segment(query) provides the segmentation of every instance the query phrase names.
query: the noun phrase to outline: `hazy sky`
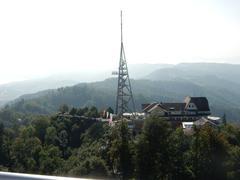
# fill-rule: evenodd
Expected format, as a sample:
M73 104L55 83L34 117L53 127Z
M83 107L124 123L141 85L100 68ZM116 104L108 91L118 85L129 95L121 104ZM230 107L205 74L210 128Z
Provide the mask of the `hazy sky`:
M0 83L62 72L90 70L97 71L107 69L116 69L118 64L120 49L120 10L123 10L123 25L125 50L128 63L172 63L205 61L212 62L221 62L240 63L240 0L234 0L158 0L154 1L148 0L143 1L139 0L78 0L74 1L48 0L14 0L1 0L0 6Z

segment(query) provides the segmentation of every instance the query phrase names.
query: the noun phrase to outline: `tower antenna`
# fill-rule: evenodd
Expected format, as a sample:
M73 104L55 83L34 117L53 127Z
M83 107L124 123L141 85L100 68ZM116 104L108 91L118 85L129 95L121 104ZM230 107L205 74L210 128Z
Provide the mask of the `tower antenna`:
M123 37L122 24L122 10L121 12L121 43L123 43Z
M118 84L117 91L116 108L115 113L119 116L123 116L123 113L129 112L127 113L136 112L135 108L135 104L133 96L132 91L128 70L126 58L123 43L123 37L122 18L122 10L121 13L121 39L120 58L118 72Z

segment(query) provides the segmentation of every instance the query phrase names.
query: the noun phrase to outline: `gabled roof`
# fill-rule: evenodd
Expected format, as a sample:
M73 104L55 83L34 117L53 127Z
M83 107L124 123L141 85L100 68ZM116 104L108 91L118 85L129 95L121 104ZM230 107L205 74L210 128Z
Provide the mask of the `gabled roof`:
M149 109L148 110L147 112L151 112L157 108L159 109L159 108L163 110L164 111L168 111L162 106L163 105L158 103L156 104Z
M141 104L141 109L144 110L147 106L151 105L148 103L144 103L146 104Z
M206 124L208 124L212 126L217 126L217 123L215 123L211 121L204 117L201 117L201 118L194 122L194 125L198 126L202 126Z
M190 103L194 103L197 108L197 111L210 111L208 101L206 97L191 97L189 96L185 98L184 102L180 103L159 103L155 102L150 104L142 104L142 108L143 112L150 112L155 109L155 108L160 107L164 110L169 111L184 111L188 109L186 109Z
M150 112L156 108L159 107L166 111L184 111L185 105L185 103L152 103L147 105L143 104L142 107L146 107L143 110L143 112Z
M186 103L161 103L161 106L168 111L172 111L170 110L177 111L184 111Z
M205 97L189 97L189 96L185 98L184 102L186 103L186 108L189 104L190 103L194 103L196 106L198 111L210 111L210 110L207 98Z
M143 110L142 108L143 112L148 112L148 110L152 109L152 108L159 103L155 102L154 103L148 104L143 104L142 106Z

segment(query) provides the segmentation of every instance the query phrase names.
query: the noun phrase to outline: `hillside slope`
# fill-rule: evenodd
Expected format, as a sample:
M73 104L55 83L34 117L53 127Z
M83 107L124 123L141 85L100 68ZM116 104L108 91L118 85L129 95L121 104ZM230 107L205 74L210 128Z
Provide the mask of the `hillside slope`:
M111 70L101 70L95 71L97 70L79 70L79 72L69 72L52 75L51 76L37 79L33 79L5 84L0 84L0 107L7 102L15 99L22 95L32 93L36 93L36 92L48 89L53 89L61 87L73 85L82 82L90 82L101 81L107 78L111 77ZM129 64L130 77L136 79L141 78L158 69L169 67L173 65L163 64Z
M70 106L80 107L87 106L96 106L101 109L108 107L108 106L115 107L115 102L116 86L117 80L113 78L108 80L92 83L81 83L74 86L62 88L43 91L36 93L22 96L11 104L11 108L16 111L26 113L48 114L57 111L60 105L67 104ZM162 81L140 80L132 80L132 85L137 108L139 111L142 103L157 101L162 102L166 102L183 101L184 97L189 95L192 96L205 96L208 98L213 115L223 116L224 111L229 119L237 121L240 114L238 94L226 89L216 91L215 89L210 86L202 86L198 84L195 84L189 81L178 79L180 80Z

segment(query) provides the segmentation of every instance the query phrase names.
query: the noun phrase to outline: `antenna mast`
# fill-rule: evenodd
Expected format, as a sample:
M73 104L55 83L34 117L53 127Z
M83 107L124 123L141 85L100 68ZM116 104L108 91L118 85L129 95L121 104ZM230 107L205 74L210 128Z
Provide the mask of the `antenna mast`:
M123 43L123 37L122 24L122 10L121 12L121 43Z
M132 91L128 70L126 58L123 43L122 16L122 10L121 12L121 42L120 57L118 73L118 82L117 93L116 106L116 110L115 112L118 116L122 116L124 112L136 112L135 108L135 104L133 96Z

